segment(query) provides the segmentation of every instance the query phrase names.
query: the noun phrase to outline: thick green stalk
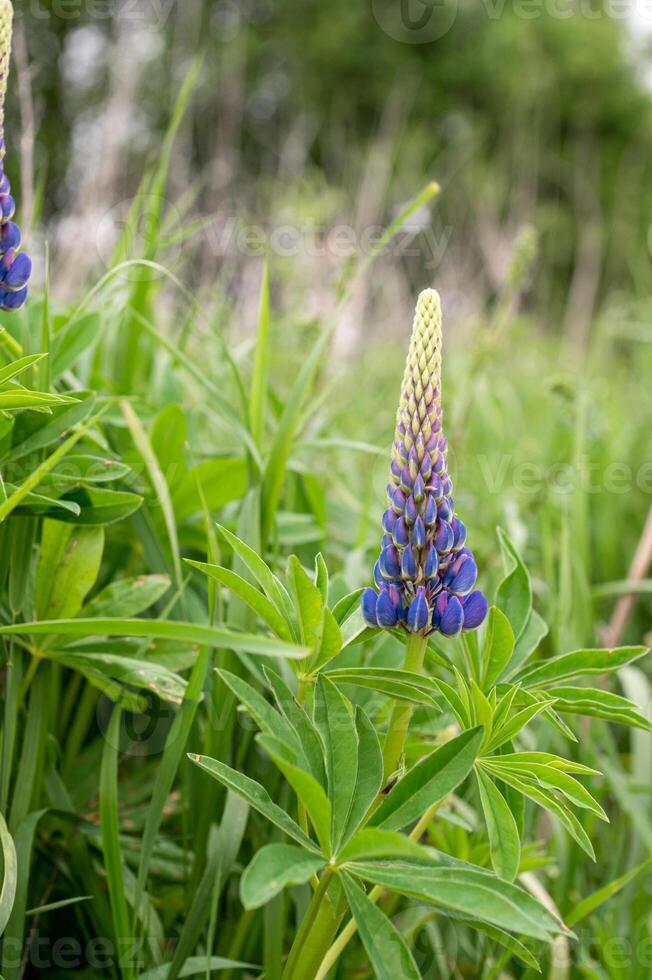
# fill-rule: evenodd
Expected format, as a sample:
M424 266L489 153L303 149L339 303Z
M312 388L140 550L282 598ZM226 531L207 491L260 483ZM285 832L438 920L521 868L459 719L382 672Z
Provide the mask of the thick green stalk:
M357 933L357 924L352 917L327 952L313 980L324 980L351 939ZM413 829L409 836L411 840L418 841L436 814L443 801L439 801L431 806L420 819ZM383 886L377 885L368 892L368 899L375 904L384 894L386 890Z
M408 731L413 711L413 705L399 702L394 706L383 748L384 772L384 780L385 784L398 768L401 760ZM418 674L422 671L427 641L421 634L414 633L409 636L406 646L404 669Z
M333 941L343 915L342 890L339 881L333 879L333 871L328 867L321 878L296 936L283 973L283 980L313 980L326 952Z

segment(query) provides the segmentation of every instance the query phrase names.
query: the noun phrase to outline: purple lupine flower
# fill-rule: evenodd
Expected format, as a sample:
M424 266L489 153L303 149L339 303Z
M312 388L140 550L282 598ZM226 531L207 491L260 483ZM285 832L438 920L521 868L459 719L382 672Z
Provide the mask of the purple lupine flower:
M441 353L442 341L440 300L436 291L429 289L419 295L400 398L387 492L388 506L382 518L383 537L380 556L374 569L375 588L364 589L361 602L364 619L370 626L388 629L401 626L408 631L427 635L435 631L450 636L478 628L486 617L488 606L483 593L475 588L477 567L471 551L466 545L466 527L455 513L451 480L447 470L447 441L442 430L441 392Z
M31 274L32 264L30 258L24 253L19 252L21 241L21 233L17 224L12 220L15 210L15 205L8 178L4 171L5 142L4 137L4 103L9 69L12 31L13 9L10 0L0 0L0 309L6 311L20 309L28 296L27 284Z

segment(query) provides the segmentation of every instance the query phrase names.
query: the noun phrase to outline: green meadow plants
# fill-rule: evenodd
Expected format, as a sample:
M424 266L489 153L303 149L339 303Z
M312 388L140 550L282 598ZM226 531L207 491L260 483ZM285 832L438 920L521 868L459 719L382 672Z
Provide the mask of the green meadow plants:
M223 565L193 563L246 604L277 638L302 644L309 651L304 658L287 661L290 677L264 667L261 687L225 670L219 675L260 730L255 738L291 789L290 806L280 807L258 781L217 759L194 753L190 759L279 830L283 838L258 849L240 877L240 897L245 910L268 905L288 886L310 885L313 897L298 924L283 972L284 979L328 977L357 932L376 977L421 977L409 943L387 914L401 897L433 908L433 914L485 935L531 969L538 970L537 948L570 933L561 916L518 883L518 874L544 860L526 839L526 801L548 812L592 860L596 857L581 816L609 820L582 780L600 775L595 769L552 752L530 748L532 727L544 724L574 742L567 715L593 716L652 731L652 726L631 701L585 682L636 661L647 651L643 646L604 650L577 650L543 661L533 658L548 629L533 607L530 576L511 540L500 530L497 538L506 570L491 610L475 585L477 569L453 501L441 411L441 317L438 295L431 290L420 295L399 406L381 554L375 568L376 588L352 593L329 606L329 576L320 553L312 575L291 555L284 581L234 534L221 527L222 537L251 577L250 581ZM469 784L485 842L473 862L434 846L438 821L454 819L457 792ZM405 642L405 662L399 667L373 666L348 651L364 649L382 629ZM366 708L350 697L353 689L373 694ZM487 617L482 642L476 631Z
M598 502L609 518L596 521L594 554L585 546L588 506L578 493L566 512L547 497L539 510L496 505L482 486L469 485L465 461L494 446L526 412L533 440L552 464L571 441L579 454L586 405L550 412L553 397L512 336L511 298L500 300L489 343L478 327L466 376L444 352L440 296L430 288L418 297L383 488L372 465L393 424L381 405L400 380L388 355L374 381L374 344L345 363L334 349L338 317L385 247L439 192L431 182L398 212L367 257L343 272L330 318L311 320L275 308L275 257L261 263L256 330L244 340L240 322L222 325L226 300L192 294L166 252L166 198L173 145L201 65L196 61L182 86L162 154L144 176L129 217L138 223L154 199L156 211L139 252L126 228L104 277L73 305L26 289L31 266L22 255L7 178L0 173L0 475L0 643L2 647L0 758L0 973L4 980L105 976L114 980L170 980L188 976L280 980L491 978L649 977L641 952L648 933L650 723L644 642L605 649L598 640L603 598L626 590L624 543L641 516L638 497ZM615 411L612 428L590 415L586 426L605 459L624 441L641 446L631 413ZM11 4L0 2L0 94L6 83ZM632 943L632 963L622 968L609 959L610 943L624 936ZM184 243L194 232L190 222L168 235ZM623 379L595 381L613 395ZM596 563L609 570L606 585L595 580ZM631 638L645 640L637 620Z

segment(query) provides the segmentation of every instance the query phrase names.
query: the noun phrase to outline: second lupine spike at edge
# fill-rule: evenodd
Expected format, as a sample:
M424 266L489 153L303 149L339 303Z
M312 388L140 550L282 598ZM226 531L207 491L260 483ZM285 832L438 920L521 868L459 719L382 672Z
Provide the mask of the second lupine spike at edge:
M455 512L447 461L447 441L442 428L441 391L441 359L442 339L440 299L436 290L426 289L419 295L400 396L387 492L388 506L383 515L381 552L374 569L375 588L366 588L362 596L362 612L367 625L387 629L401 627L408 632L426 635L436 631L449 636L478 628L487 615L487 601L482 592L474 588L477 576L477 568L471 551L466 546L466 528Z
M27 285L32 269L31 260L27 254L19 251L21 243L21 233L18 225L12 220L15 210L15 203L11 193L10 183L4 171L5 142L4 135L4 105L10 61L13 14L13 8L10 0L0 0L0 309L7 311L19 309L25 302L28 290Z

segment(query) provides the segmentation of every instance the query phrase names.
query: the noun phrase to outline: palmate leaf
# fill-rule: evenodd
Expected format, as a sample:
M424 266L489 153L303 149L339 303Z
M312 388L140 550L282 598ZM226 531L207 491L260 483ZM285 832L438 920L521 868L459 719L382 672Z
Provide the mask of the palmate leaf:
M80 507L76 502L61 498L56 498L41 493L29 492L22 497L20 505L16 507L16 514L55 516L60 511L65 511L75 516L79 515ZM15 484L5 481L0 489L0 499L10 497L19 489ZM41 484L45 483L42 479Z
M547 699L532 703L513 714L506 716L504 721L500 728L495 727L488 745L489 750L493 751L515 738L518 733L538 715L546 711L555 703L553 699Z
M218 529L226 541L254 578L288 624L295 624L295 612L291 598L283 584L259 555L235 535L223 526L218 524Z
M160 599L170 587L169 576L162 574L151 574L118 579L110 583L83 606L80 614L82 618L128 617L136 616L147 609Z
M636 705L626 698L604 690L578 687L560 686L547 689L547 694L556 699L555 708L557 712L596 717L613 722L627 725L641 729L652 733L652 724L649 719L639 712Z
M45 619L68 618L77 615L87 594L94 584L100 568L104 544L104 531L100 528L76 528L56 521L46 520L43 524L40 551L35 584L35 603L37 616Z
M18 376L29 368L35 365L48 355L45 353L35 353L37 354L28 355L21 357L0 368L0 385L4 385Z
M138 494L131 492L88 485L80 487L69 493L68 498L79 505L79 514L75 516L64 514L59 519L69 521L77 525L97 526L113 524L125 519L137 511L142 504L143 498Z
M279 637L284 640L292 640L290 627L276 607L262 592L236 572L218 565L210 565L202 561L193 561L189 558L184 558L185 562L227 588L241 598L262 620Z
M524 633L530 617L532 605L532 592L529 574L512 541L502 529L498 528L498 535L505 568L507 574L498 587L496 595L496 605L504 614L511 625L516 641L518 641Z
M279 739L296 758L302 754L302 747L293 728L284 716L277 711L255 688L242 678L226 670L217 670L218 674L246 709L263 732Z
M322 853L329 859L331 855L331 804L321 784L308 772L295 764L283 742L276 737L261 735L258 740L283 774L303 805L310 818L316 833Z
M150 690L162 700L177 704L182 702L186 686L186 681L165 667L151 660L131 658L106 652L98 653L89 653L78 651L71 647L64 649L46 649L42 655L53 661L73 669L102 675L108 679L142 689Z
M332 817L331 837L333 850L336 853L343 839L354 802L358 775L358 735L350 704L324 674L320 674L315 693L315 724L320 734L325 749L329 799L331 803Z
M376 691L388 697L413 703L426 705L430 707L441 707L441 699L437 685L432 679L424 675L396 668L387 668L368 667L364 668L338 668L327 672L327 677L338 685L360 687Z
M315 558L315 573L314 577L315 583L319 591L323 605L327 607L329 592L329 578L328 569L322 553L319 551Z
M468 703L466 703L455 688L451 685L439 678L433 678L433 681L440 693L457 720L461 728L467 729L472 727L472 721Z
M258 851L242 875L240 881L240 896L243 906L247 909L255 909L265 904L287 886L305 883L325 865L323 857L311 854L296 846L279 843L273 843L265 846Z
M507 802L493 781L480 767L476 767L476 771L482 807L488 831L493 868L499 876L509 881L513 881L519 869L521 845L517 824Z
M597 675L616 670L636 660L648 652L648 648L644 646L627 646L613 649L582 649L558 656L542 662L529 665L519 672L513 680L526 688L541 687L582 676Z
M218 458L201 462L195 467L181 474L179 478L175 479L172 488L172 503L177 521L181 522L202 511L202 501L197 485L201 485L209 511L217 511L232 501L242 499L248 488L249 480L246 460L237 458Z
M320 647L323 634L324 617L323 612L323 602L319 589L313 582L295 555L291 555L288 560L287 573L287 580L294 598L299 621L302 642L314 651Z
M26 432L19 429L15 431L14 445L4 457L5 462L12 462L58 442L63 433L69 432L74 426L88 418L94 405L96 397L94 392L80 391L75 394L76 401L72 404L67 404L53 410L51 415L36 430L32 429Z
M482 742L484 731L481 726L464 732L455 738L438 747L409 770L392 789L371 819L372 824L387 830L399 830L420 817L429 807L442 800L464 780L470 772Z
M359 600L365 588L359 588L347 594L335 604L332 610L336 622L341 626L351 613L357 610L359 606Z
M529 778L519 771L515 771L507 766L501 766L496 772L493 768L490 760L483 760L482 765L497 776L505 783L533 801L557 817L573 838L591 859L595 861L595 854L590 839L578 819L569 807L558 798L553 791L543 785L535 778Z
M483 653L484 669L483 686L486 691L493 686L509 663L514 650L515 642L514 632L508 619L497 607L492 607L489 613L485 643Z
M315 658L310 661L310 668L313 672L320 669L340 653L343 645L343 640L342 633L332 611L324 604L323 611L323 620L322 624L320 645Z
M345 844L351 838L363 821L381 789L383 781L383 763L381 747L375 728L361 707L356 707L354 721L358 739L357 772L352 802L341 838L341 844Z
M567 798L569 802L581 808L589 810L601 819L608 822L607 816L602 808L581 783L567 772L557 767L530 760L526 763L502 762L498 764L498 771L512 772L525 777L534 779L542 785L559 792ZM493 758L481 761L495 772L496 768L493 764Z
M342 884L361 939L378 980L420 980L421 975L406 942L390 920L377 906L371 902L361 887L349 875L342 875Z
M505 672L505 679L510 680L527 661L538 648L540 644L549 632L548 626L538 613L533 608L517 641L511 658L508 667Z
M190 753L187 757L225 786L241 797L255 809L285 833L314 854L320 853L315 844L294 820L272 801L266 789L254 780L218 761L205 756Z
M326 781L322 744L317 732L303 707L298 702L290 689L276 672L265 666L263 672L273 692L278 707L291 726L299 741L305 757L308 770L322 786L326 786Z
M434 852L411 839L407 835L394 831L383 830L377 827L362 827L337 855L338 863L343 864L353 861L360 861L395 858L419 861L432 862Z
M599 771L585 765L550 753L535 751L529 752L506 753L492 756L490 760L493 767L499 766L526 767L532 763L538 763L564 772L588 775L602 775Z
M457 862L453 864L436 863L428 864L411 861L386 860L382 861L351 862L346 866L349 872L372 883L386 887L410 897L433 904L445 913L447 909L470 918L479 919L505 930L549 942L553 936L564 932L564 926L536 900L517 886L498 878L483 870Z

